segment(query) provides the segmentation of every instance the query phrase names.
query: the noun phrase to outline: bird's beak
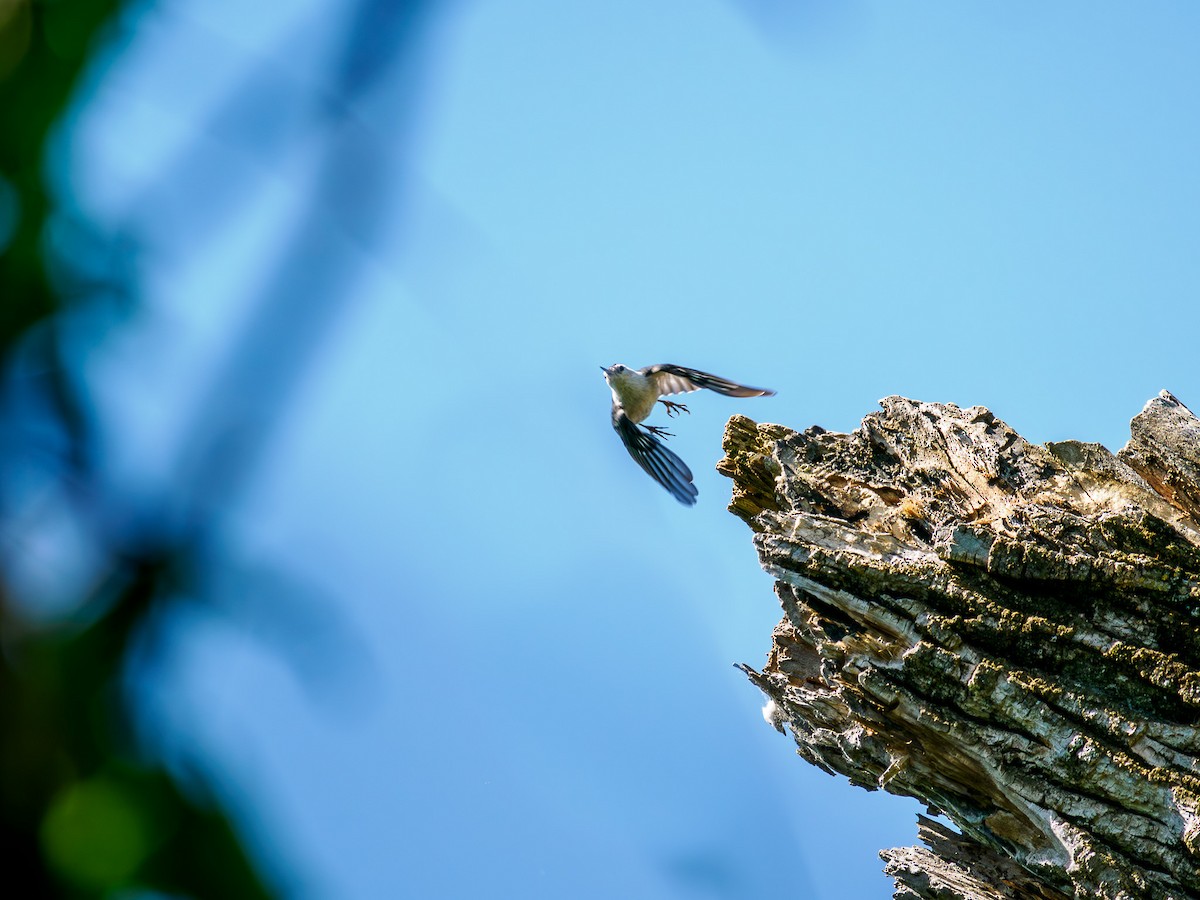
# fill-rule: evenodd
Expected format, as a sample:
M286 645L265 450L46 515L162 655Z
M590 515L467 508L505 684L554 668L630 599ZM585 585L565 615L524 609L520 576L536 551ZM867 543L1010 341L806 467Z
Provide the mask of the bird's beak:
M604 366L600 366L601 370L607 375L609 372L609 368Z

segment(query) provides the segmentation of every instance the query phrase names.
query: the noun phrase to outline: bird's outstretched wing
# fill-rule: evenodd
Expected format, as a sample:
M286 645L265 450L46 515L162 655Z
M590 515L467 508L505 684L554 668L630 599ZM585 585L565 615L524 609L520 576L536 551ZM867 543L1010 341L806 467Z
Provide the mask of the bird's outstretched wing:
M646 367L639 372L651 378L660 394L686 393L702 389L709 389L728 396L741 397L773 396L775 391L742 385L714 375L686 367L669 364L659 364Z
M698 492L692 482L694 477L685 463L653 435L647 432L631 421L619 405L614 404L612 408L612 425L631 456L647 473L681 503L688 506L695 505Z

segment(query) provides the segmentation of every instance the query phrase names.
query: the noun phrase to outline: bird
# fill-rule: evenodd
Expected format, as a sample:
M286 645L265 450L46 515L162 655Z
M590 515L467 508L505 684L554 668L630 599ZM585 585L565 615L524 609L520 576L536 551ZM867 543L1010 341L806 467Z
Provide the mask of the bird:
M636 370L618 363L608 367L600 366L612 394L612 426L634 460L678 501L687 506L695 505L698 493L687 465L660 440L674 436L661 427L643 424L658 403L663 404L669 417L691 412L686 405L662 399L661 395L691 392L706 388L731 397L774 396L774 390L746 386L696 369L670 364L656 364Z

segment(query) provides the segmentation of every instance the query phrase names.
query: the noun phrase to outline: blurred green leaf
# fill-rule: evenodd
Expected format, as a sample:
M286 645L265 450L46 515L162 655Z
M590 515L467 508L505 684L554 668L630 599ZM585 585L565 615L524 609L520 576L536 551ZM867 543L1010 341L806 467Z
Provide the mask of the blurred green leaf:
M0 0L0 175L12 196L5 209L14 215L9 225L10 239L0 244L0 352L10 346L28 327L54 310L59 305L47 282L41 250L41 238L50 209L43 178L46 141L52 127L64 111L104 24L111 20L121 5L113 0ZM0 210L0 225L4 225L4 210Z
M136 794L117 781L103 776L70 783L55 796L42 824L41 840L48 862L58 875L82 889L107 890L128 884L144 862L160 833L158 825Z

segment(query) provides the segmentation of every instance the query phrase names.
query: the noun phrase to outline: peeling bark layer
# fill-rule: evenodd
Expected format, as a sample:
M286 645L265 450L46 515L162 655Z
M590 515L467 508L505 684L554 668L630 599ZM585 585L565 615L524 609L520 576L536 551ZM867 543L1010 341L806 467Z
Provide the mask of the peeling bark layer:
M1040 882L1006 856L981 845L932 820L918 816L918 835L927 847L907 847L881 851L880 855L885 861L885 873L896 880L895 900L917 900L921 898L978 898L982 900L1012 900L1031 897L1040 900L1067 900L1067 895Z
M720 471L735 481L730 509L750 525L761 562L774 579L784 612L764 671L742 667L768 698L769 719L781 730L790 728L802 758L861 786L915 797L954 822L961 836L927 820L920 831L926 847L885 851L888 872L897 878L897 898L1183 898L1200 896L1200 551L1200 420L1165 391L1133 419L1131 441L1117 456L1099 445L1072 441L1033 446L987 410L888 398L850 435L757 424L739 415L728 422Z

